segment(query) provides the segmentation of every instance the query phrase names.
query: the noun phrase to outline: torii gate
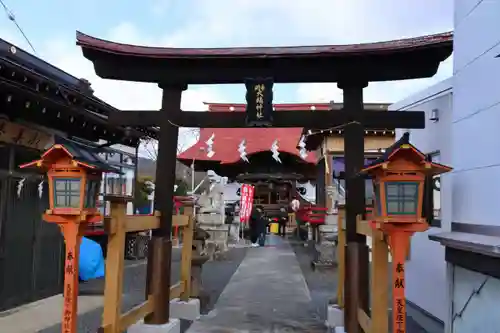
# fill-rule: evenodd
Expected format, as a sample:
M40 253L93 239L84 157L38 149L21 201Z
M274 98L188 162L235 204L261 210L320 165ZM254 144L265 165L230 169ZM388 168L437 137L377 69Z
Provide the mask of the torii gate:
M145 319L148 324L163 324L169 321L169 297L171 258L172 199L175 178L176 150L179 127L234 128L252 125L279 127L297 127L325 129L342 127L345 131L346 217L346 292L345 325L349 333L361 332L357 319L357 308L368 310L368 249L365 236L356 233L356 215L364 213L364 179L356 175L364 166L364 129L425 128L425 112L384 112L363 110L363 90L371 81L385 81L431 77L436 73L440 63L452 54L452 32L394 41L351 45L326 46L270 47L198 49L146 47L121 44L99 39L77 32L77 44L82 47L84 56L93 62L97 75L103 78L142 82L156 82L163 91L162 103L160 111L130 111L111 116L110 121L116 124L128 126L160 126L156 180L155 209L161 211L161 228L154 232L148 265L148 290L157 300L153 314ZM269 88L274 83L306 83L311 82L336 82L343 91L343 110L327 112L284 111L272 113L272 94L266 96L263 108L251 98L253 90L262 84ZM223 84L246 82L250 97L247 112L205 112L181 111L181 94L191 84ZM246 121L253 120L253 125Z

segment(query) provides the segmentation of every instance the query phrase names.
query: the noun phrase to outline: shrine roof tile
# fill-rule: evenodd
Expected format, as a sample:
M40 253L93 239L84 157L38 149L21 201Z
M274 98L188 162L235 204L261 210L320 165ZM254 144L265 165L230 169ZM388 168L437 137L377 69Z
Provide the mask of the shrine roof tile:
M200 137L197 143L178 155L178 159L183 160L193 160L216 161L222 164L230 164L240 161L240 154L238 151L238 147L242 140L246 139L246 150L248 156L257 153L265 151L269 151L274 140L278 140L279 151L291 154L296 156L300 156L297 147L299 140L302 135L303 128L225 128L203 129L200 130ZM280 104L274 104L275 111L297 111L301 110L308 111L326 111L331 110L333 106L340 109L342 103L282 103ZM247 104L239 103L213 103L205 102L204 104L208 106L208 112L244 112ZM211 158L201 152L207 148L205 142L210 138L213 133L215 136L213 148L215 155ZM315 164L317 159L312 154L308 154L305 162Z
M238 147L242 140L246 139L246 153L249 155L265 151L269 151L274 140L278 140L279 150L282 153L288 153L299 157L299 152L297 148L297 144L302 133L302 128L216 128L212 129L203 127L200 131L200 137L197 143L178 155L178 159L183 160L192 160L217 161L223 164L230 164L240 161L240 154L238 151ZM210 138L213 133L215 135L212 149L216 154L210 159L204 151L207 148L205 142ZM313 154L308 154L306 162L315 164L316 160Z
M388 41L358 44L334 45L299 46L275 47L239 47L217 48L187 48L155 47L134 45L119 43L93 37L77 31L76 35L77 41L77 45L84 47L108 53L135 56L158 58L183 58L187 59L204 58L247 58L270 57L274 58L297 57L316 57L337 55L339 56L393 52L401 50L424 48L445 43L451 43L453 36L452 32L448 32L418 37Z

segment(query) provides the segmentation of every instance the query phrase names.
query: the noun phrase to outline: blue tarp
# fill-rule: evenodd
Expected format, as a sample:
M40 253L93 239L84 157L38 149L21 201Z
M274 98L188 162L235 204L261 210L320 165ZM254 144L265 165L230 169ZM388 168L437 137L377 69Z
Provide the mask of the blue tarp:
M101 246L97 243L83 236L80 247L79 270L79 276L81 280L86 281L91 279L102 278L105 276L105 263Z

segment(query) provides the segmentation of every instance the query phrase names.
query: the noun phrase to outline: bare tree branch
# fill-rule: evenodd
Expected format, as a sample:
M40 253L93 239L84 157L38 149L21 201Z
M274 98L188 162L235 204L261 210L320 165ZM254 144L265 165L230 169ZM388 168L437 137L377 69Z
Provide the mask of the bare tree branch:
M184 151L199 140L199 132L200 132L198 128L180 128L177 149L177 155ZM158 144L157 140L151 138L141 141L141 149L149 159L156 161L158 156Z

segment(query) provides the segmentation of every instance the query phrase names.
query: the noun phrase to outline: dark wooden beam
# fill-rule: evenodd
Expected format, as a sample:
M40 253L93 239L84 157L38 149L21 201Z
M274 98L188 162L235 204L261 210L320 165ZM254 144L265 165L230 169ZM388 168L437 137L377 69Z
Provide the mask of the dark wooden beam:
M101 139L110 140L115 140L122 136L120 143L128 145L135 145L139 138L146 135L134 129L128 130L111 125L105 117L87 111L84 107L72 104L68 101L63 99L56 99L51 96L45 95L19 83L6 81L0 78L0 96L11 96L12 100L11 104L21 105L16 115L20 118L25 118L29 121L33 118L38 117L42 118L42 125L50 127L54 124L53 120L48 120L47 117L51 117L50 113L59 114L57 118L57 123L65 122L69 128L57 128L66 132L72 132L68 130L74 127L82 127L77 132L85 131L84 125L87 124L88 131L94 132L93 136ZM31 102L29 109L25 106L27 102ZM43 115L41 111L45 107L47 110ZM92 127L97 126L95 130ZM69 119L73 118L74 122ZM23 110L28 111L23 113ZM124 140L131 140L127 142Z
M498 257L486 255L487 254L473 252L447 246L446 245L445 252L445 261L457 266L476 272L480 273L493 278L500 279L500 258Z
M325 193L326 195L325 188L326 184L325 175L325 160L323 157L318 163L316 169L316 205L323 207L326 207L326 201L327 199Z
M99 50L83 47L83 54L86 58L93 62L96 74L102 78L111 79L144 82L160 82L194 84L234 84L243 83L245 78L254 77L272 77L275 83L323 83L337 82L355 77L361 77L371 81L389 81L432 77L437 71L440 62L448 58L452 51L452 41L444 47L429 47L424 50L419 51L414 48L407 50L400 49L396 52L381 52L375 55L330 56L326 55L310 57L306 56L293 58L284 56L279 58L262 56L242 58L233 58L229 56L222 58L213 57L192 59L178 58L163 59L159 58L146 58L135 55L128 55L104 54Z
M153 294L154 300L154 311L144 319L146 323L159 325L169 322L169 306L171 278L171 260L172 244L171 239L173 202L177 147L179 128L168 121L168 117L179 112L183 88L175 87L160 87L163 88L162 112L157 113L160 130L158 148L158 155L156 167L156 189L154 206L156 210L160 212L160 228L153 231L153 236L151 242L151 254L148 259L146 298Z
M366 247L366 236L358 235L356 231L357 214L363 214L365 210L365 180L358 176L359 171L364 168L365 159L364 152L364 135L365 127L371 126L367 122L368 112L363 110L363 90L368 84L363 82L355 83L339 84L339 88L343 89L344 102L343 103L345 112L349 114L350 123L345 128L344 142L345 162L346 206L346 271L349 277L345 282L345 290L346 310L344 314L347 332L359 333L363 332L359 325L357 316L358 308L368 311L368 298L369 286L361 276L369 273L364 256L368 253ZM372 112L373 116L372 121L380 121L378 128L383 127L390 122L394 122L394 126L398 125L398 121L403 120L399 116L405 112ZM420 125L416 122L410 125Z
M273 127L296 127L326 129L341 126L354 121L352 113L345 109L334 111L319 111L315 112L310 110L298 111L284 111L274 112L273 117ZM171 113L168 115L171 122L181 127L222 128L242 128L247 127L246 122L246 114L242 112L207 112L183 111L176 114ZM408 111L404 112L386 111L371 111L361 110L356 118L364 124L364 129L376 129L385 128L389 129L402 128L425 128L425 112L419 111ZM109 121L115 125L132 126L159 126L160 111L125 111L119 114L110 114Z

